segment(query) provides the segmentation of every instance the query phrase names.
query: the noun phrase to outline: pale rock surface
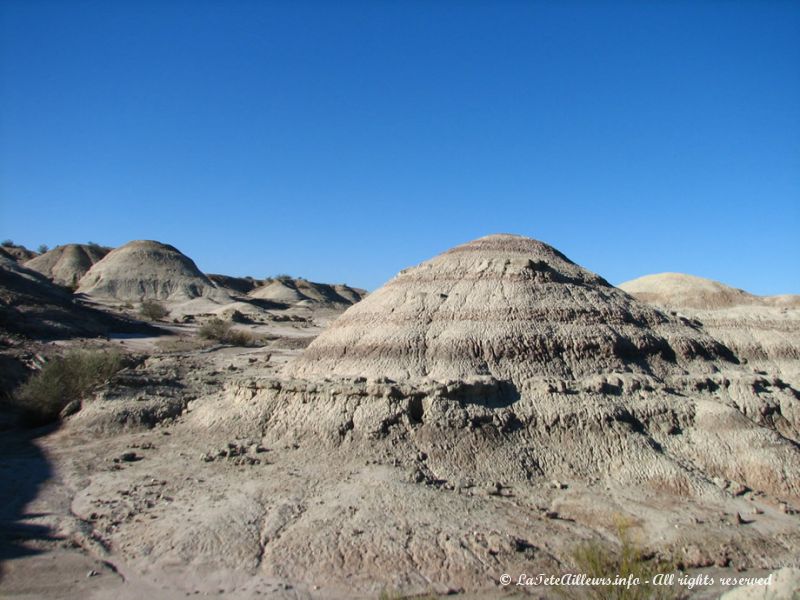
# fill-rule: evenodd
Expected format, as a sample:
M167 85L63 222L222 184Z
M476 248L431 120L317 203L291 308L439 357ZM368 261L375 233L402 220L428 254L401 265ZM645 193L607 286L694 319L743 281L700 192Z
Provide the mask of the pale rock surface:
M253 290L248 294L253 298L293 305L315 305L319 304L332 305L349 305L359 302L367 293L363 290L340 284L325 284L287 277L282 277L268 280Z
M26 267L43 274L55 283L62 285L76 285L91 267L107 255L110 249L96 245L82 244L69 244L59 246L29 260L25 263Z
M770 585L754 585L738 588L725 593L721 596L719 600L796 600L800 595L800 569L792 568L784 568L770 574L772 578Z
M110 252L92 267L81 280L77 292L91 296L131 301L139 301L146 299L169 301L187 301L201 296L230 302L229 295L217 287L200 271L192 260L172 246L158 242L144 240L131 242Z
M212 347L156 353L110 382L57 432L39 441L56 469L51 483L27 506L26 523L61 523L56 532L112 565L124 581L99 568L96 597L185 597L374 600L382 595L444 595L462 590L464 600L507 598L518 590L500 585L501 574L575 572L574 548L587 540L614 547L616 522L629 519L639 542L654 553L681 561L687 569L769 570L800 566L800 468L798 391L773 372L759 373L690 317L669 314L640 303L546 245L515 236L491 236L457 248L404 273L342 315L320 334L322 318L245 326L273 340L259 348ZM9 465L2 471L19 480L36 470ZM22 571L5 585L32 588ZM304 352L297 348L318 334ZM531 588L532 597L549 595Z
M799 295L758 296L730 287L718 282L688 275L669 273L642 277L618 286L639 300L680 314L701 324L704 330L730 348L741 359L756 369L781 377L800 390L800 299Z

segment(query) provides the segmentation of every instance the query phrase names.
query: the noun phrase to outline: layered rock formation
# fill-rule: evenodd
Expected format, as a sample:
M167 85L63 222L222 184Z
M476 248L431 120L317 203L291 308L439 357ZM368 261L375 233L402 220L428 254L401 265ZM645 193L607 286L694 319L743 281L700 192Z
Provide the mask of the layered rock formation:
M25 266L44 275L57 284L76 287L81 278L85 275L94 264L98 262L108 254L110 249L98 245L80 244L67 244L53 249L26 262Z
M738 306L759 306L800 307L800 296L785 295L769 297L757 296L743 290L731 287L716 281L691 275L676 273L662 273L642 277L620 284L619 288L627 292L638 300L666 308L681 309L716 310Z
M303 439L312 444L371 446L386 441L396 453L426 454L426 476L447 480L466 475L520 482L549 477L612 480L684 495L714 495L713 477L738 481L750 488L795 496L800 493L800 403L797 392L778 377L765 375L740 364L735 354L690 319L670 315L638 302L546 244L517 236L489 236L453 249L401 274L348 310L286 368L282 379L258 381L233 389L233 398L275 439Z
M286 371L289 376L314 377L330 375L444 380L486 375L520 384L529 379L546 376L570 379L591 374L640 373L658 377L686 373L689 368L706 372L718 370L715 361L736 361L728 350L690 322L679 320L639 303L544 243L512 235L495 235L460 246L402 273L345 313Z
M704 330L733 350L739 358L758 370L778 375L800 390L800 295L757 296L712 280L681 274L668 273L647 276L624 283L618 286L637 299L671 311L675 311L702 324Z
M92 267L81 280L77 292L93 296L132 301L147 299L178 301L183 301L203 296L219 297L230 300L224 292L216 287L197 267L193 261L172 246L154 241L133 241L110 252Z
M260 286L252 290L249 295L253 298L293 305L328 305L341 306L350 305L360 301L367 293L363 290L340 284L327 284L311 282L301 278L280 277L267 280Z

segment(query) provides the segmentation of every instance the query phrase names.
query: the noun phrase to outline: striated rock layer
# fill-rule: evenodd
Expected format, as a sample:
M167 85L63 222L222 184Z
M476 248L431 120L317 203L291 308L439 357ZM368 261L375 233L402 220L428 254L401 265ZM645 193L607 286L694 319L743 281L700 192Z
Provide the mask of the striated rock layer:
M465 475L524 482L545 477L603 479L696 497L715 494L708 484L716 476L777 495L800 496L800 394L783 380L742 365L733 351L707 334L699 323L644 305L542 242L511 235L493 235L462 245L402 273L344 313L295 360L285 366L282 379L258 381L231 389L233 401L247 408L249 419L262 423L266 437L306 439L307 443L367 447L385 440L400 455L424 452L432 478L448 480ZM208 415L210 425L224 426L217 416Z
M547 244L515 235L493 235L459 246L402 273L347 311L310 345L302 357L287 368L286 375L304 377L344 376L450 379L487 375L519 384L532 377L552 376L569 379L597 373L626 372L646 373L658 378L688 371L714 372L719 364L736 360L727 349L690 322L674 318L635 301L597 275L577 265Z
M639 300L667 310L673 310L702 324L703 329L734 351L739 359L762 371L779 375L800 390L800 295L786 295L762 297L710 280L683 274L666 273L646 276L624 283L618 286Z

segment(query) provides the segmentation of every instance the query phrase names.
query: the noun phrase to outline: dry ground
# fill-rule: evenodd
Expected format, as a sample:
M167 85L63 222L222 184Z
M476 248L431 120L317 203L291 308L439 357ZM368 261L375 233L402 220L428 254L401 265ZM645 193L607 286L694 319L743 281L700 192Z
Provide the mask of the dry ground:
M800 552L800 517L783 511L775 499L750 493L722 495L716 504L620 487L605 482L545 481L508 486L496 481L438 481L416 477L424 457L413 460L384 446L331 449L311 442L272 444L243 408L232 405L228 390L255 377L275 372L336 314L306 314L309 320L244 326L270 341L253 349L195 345L193 325L171 325L171 338L120 338L109 343L149 357L129 378L59 428L3 435L0 439L1 598L30 599L83 598L183 598L187 597L311 599L380 598L382 593L457 595L462 598L553 597L536 589L509 589L498 583L501 574L568 573L573 547L589 539L613 543L614 520L622 514L637 521L636 533L646 546L681 553L695 572L760 575L775 567L798 563ZM152 427L136 425L155 400L181 409ZM717 597L720 587L693 591L697 598ZM104 405L127 407L124 411L103 412Z

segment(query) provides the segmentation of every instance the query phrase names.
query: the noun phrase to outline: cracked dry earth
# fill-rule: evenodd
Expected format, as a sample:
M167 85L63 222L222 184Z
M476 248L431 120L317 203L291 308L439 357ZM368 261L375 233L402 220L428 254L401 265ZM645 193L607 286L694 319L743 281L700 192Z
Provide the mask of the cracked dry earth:
M383 590L438 594L459 593L462 598L505 598L512 594L497 583L501 574L569 572L571 550L578 542L593 539L610 539L619 514L637 518L648 546L680 549L688 558L687 567L763 574L778 561L789 565L800 546L799 518L775 496L750 492L720 479L718 501L697 501L601 481L505 481L462 479L440 472L425 452L409 453L406 435L390 431L383 443L372 446L316 444L312 438L271 440L242 407L233 406L230 391L278 369L300 350L271 347L255 349L216 348L153 356L120 379L118 386L106 391L123 408L101 418L90 405L59 429L32 440L4 437L2 467L9 487L2 492L4 511L26 489L30 500L17 524L16 557L3 565L2 598L182 598L194 596L226 598L378 598ZM148 400L137 399L136 377L151 385ZM137 404L167 406L164 410L133 410Z

